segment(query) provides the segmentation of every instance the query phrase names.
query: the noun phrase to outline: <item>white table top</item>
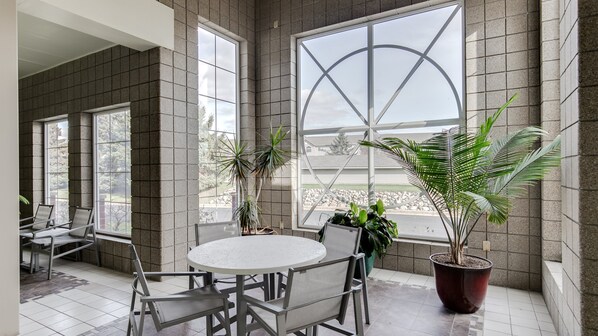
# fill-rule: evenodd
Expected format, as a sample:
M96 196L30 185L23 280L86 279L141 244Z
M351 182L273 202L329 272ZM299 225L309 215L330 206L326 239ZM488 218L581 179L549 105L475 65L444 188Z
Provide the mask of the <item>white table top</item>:
M189 264L197 269L216 273L242 275L265 274L287 271L291 267L298 267L316 263L325 257L326 249L321 243L308 239L299 237L278 235L264 236L253 236L233 237L206 243L194 248L188 253L187 260Z

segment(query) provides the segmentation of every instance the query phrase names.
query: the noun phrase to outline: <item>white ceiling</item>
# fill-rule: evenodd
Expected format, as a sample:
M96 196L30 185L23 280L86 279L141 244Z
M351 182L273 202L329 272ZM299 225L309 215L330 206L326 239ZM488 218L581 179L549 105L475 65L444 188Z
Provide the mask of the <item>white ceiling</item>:
M51 68L67 62L109 47L116 44L45 20L19 12L18 14L19 72L19 77L22 78Z

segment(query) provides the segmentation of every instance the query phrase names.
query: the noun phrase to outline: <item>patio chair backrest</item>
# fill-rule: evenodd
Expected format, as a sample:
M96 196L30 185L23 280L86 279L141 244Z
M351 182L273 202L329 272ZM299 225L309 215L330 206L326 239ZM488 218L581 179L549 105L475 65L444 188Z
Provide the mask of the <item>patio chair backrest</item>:
M70 237L81 238L85 238L89 232L90 228L88 225L92 222L93 216L93 212L94 214L93 208L89 208L77 207L74 214L70 228L73 229L78 229L69 233Z
M355 260L354 256L350 256L317 264L289 270L288 281L283 307L289 310L286 317L286 324L287 330L292 330L318 322L337 318L342 323L350 294L339 295L351 289ZM300 308L292 309L302 305L307 305Z
M340 258L350 256L358 253L361 234L361 228L352 227L326 223L325 226L322 244L326 247L326 256L322 261L334 260Z
M131 257L134 268L136 273L136 277L140 286L141 286L141 290L145 296L150 296L149 288L143 269L134 245L130 243L129 248Z
M240 231L238 223L235 221L233 222L227 222L209 223L195 224L195 233L196 245L200 245L209 242L222 239L233 237L240 236Z
M40 222L32 226L32 230L39 230L47 228L51 224L51 220L54 207L54 205L39 204L36 210L35 216L33 220L35 222Z

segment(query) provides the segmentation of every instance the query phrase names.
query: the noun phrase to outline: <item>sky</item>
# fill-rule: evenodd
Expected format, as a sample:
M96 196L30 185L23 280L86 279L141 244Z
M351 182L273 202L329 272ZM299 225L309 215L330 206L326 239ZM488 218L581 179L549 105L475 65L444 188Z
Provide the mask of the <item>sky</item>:
M373 42L374 46L374 113L377 118L396 90L406 77L419 59L419 55L401 49L377 47L383 45L398 45L424 52L456 7L450 6L374 24ZM401 122L458 118L458 109L455 97L447 81L432 63L424 61L404 87L383 117L379 120L379 124L392 124ZM328 78L324 78L314 89L315 82L322 76L322 72L304 47L300 47L300 112L304 108L310 92L314 90L306 110L304 129L328 128L332 119L337 126L359 126L364 124ZM453 19L428 54L448 74L462 100L463 70L463 40L461 14L461 10ZM328 68L347 54L367 47L367 27L357 28L302 41L324 69ZM343 60L329 72L330 76L342 90L357 110L367 119L367 54L365 50Z

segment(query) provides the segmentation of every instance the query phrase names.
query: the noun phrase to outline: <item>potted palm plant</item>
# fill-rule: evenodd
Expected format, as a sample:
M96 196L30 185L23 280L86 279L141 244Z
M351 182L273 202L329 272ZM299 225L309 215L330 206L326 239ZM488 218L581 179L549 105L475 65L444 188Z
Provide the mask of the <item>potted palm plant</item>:
M222 168L220 172L228 175L229 179L239 187L241 198L241 203L235 210L233 216L239 221L243 234L272 233L271 229L260 228L260 209L258 204L262 191L265 182L272 180L276 172L288 163L290 156L290 152L282 148L282 143L289 131L284 132L281 125L275 131L271 129L266 143L251 151L245 142L227 139L221 141L222 148L219 162ZM254 197L249 187L250 177L254 177L257 184L257 190Z
M538 140L547 133L536 127L527 127L497 139L491 139L491 131L494 123L517 96L513 96L509 101L483 123L477 132L468 132L462 128L454 128L435 135L431 138L420 143L394 138L384 138L373 142L363 141L362 145L376 148L394 158L407 174L411 183L422 191L432 203L441 218L449 244L449 253L434 254L430 258L434 265L437 292L445 307L461 313L473 313L479 308L485 297L492 264L489 260L464 253L468 237L482 216L486 216L488 222L500 225L506 223L513 199L524 194L528 186L539 180L550 170L560 164L560 140L558 136L548 145L537 148Z
M336 212L333 216L328 219L328 223L362 228L361 233L359 251L365 254L366 275L369 275L373 267L376 256L384 257L387 249L393 244L393 238L398 238L398 229L396 223L385 216L385 208L383 202L379 199L376 203L372 205L367 209L363 209L354 203L350 203L349 210ZM320 237L323 238L324 232L324 227L319 232Z

